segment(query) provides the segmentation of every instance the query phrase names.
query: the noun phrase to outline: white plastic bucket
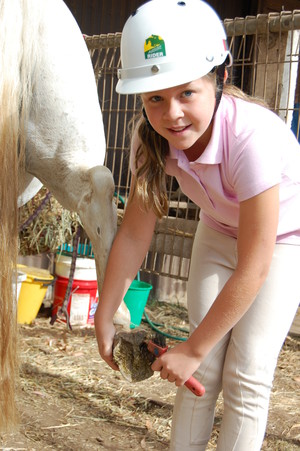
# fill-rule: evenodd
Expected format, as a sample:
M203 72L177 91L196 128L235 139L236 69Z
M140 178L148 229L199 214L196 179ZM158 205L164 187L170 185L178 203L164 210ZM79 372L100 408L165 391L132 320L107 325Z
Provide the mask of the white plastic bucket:
M77 258L76 261L75 270L73 278L77 280L92 281L97 280L97 274L96 269L95 260L91 258ZM55 262L55 274L60 277L69 278L72 259L71 257L60 254L57 254Z
M16 296L16 299L18 303L21 288L22 286L23 280L24 282L27 278L27 274L23 272L18 270L17 273L17 283L13 283L14 297Z

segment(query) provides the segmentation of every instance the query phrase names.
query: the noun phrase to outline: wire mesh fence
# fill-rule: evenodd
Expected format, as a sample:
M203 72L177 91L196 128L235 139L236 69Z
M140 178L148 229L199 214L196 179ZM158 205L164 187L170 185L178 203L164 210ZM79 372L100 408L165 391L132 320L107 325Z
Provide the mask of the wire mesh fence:
M273 13L243 18L225 19L224 24L228 37L228 44L233 57L233 63L229 70L229 82L241 88L247 93L265 100L271 109L283 119L299 137L299 120L300 82L298 74L299 58L300 10L291 12ZM130 132L140 113L141 104L139 96L118 95L115 91L117 80L117 70L120 65L120 33L86 37L86 41L93 63L105 128L107 143L106 165L110 168L114 176L117 194L123 198L126 205L130 182L129 158ZM180 191L176 181L171 179L169 193L169 214L157 223L151 246L141 269L145 273L174 278L185 282L188 278L190 257L195 230L198 222L199 208ZM118 207L122 213L124 206L121 202Z

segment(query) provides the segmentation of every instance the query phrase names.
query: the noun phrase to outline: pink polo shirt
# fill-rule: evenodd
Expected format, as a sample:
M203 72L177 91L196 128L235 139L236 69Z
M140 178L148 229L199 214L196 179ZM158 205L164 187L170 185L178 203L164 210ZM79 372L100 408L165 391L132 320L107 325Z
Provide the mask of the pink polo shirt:
M170 154L167 158L166 165L167 174L175 176L183 193L187 195L192 201L200 207L200 219L210 227L230 236L237 237L239 213L239 202L250 198L268 189L276 184L280 184L280 214L277 238L277 242L296 244L300 245L300 147L294 135L279 117L272 112L256 104L232 97L224 95L223 96L215 116L211 140L203 153L196 161L189 162L184 152L170 146ZM135 152L138 142L135 136L132 152Z

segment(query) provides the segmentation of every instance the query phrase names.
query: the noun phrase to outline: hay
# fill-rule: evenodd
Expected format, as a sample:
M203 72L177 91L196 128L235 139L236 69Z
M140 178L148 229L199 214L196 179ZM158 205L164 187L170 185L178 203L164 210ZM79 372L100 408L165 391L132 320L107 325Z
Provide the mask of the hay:
M66 244L71 246L79 224L82 226L79 215L75 212L67 211L51 194L46 187L42 187L40 191L28 202L23 206L19 208L19 228L24 230L19 231L19 255L25 256L45 253L56 252L58 248ZM36 213L48 194L50 195L49 199L38 213L32 222L24 227L28 220ZM81 242L87 244L88 238L83 228L80 237ZM118 227L121 223L123 218L123 209L118 208Z
M49 199L42 210L39 212L38 216L19 233L19 255L25 256L51 252L54 252L65 243L71 244L76 232L77 226L80 222L78 214L64 209L58 201L51 195ZM47 188L43 187L32 199L19 209L19 220L20 228L34 214L43 201L48 192Z
M21 361L21 383L22 391L30 400L32 412L40 412L39 417L45 419L56 401L60 409L68 405L68 412L64 417L61 415L50 423L36 424L36 417L26 427L26 437L30 436L31 441L41 442L45 436L58 431L62 434L64 428L69 439L74 432L66 430L85 426L90 428L93 423L102 430L101 435L105 436L103 428L112 423L116 432L121 425L127 429L126 443L129 439L128 434L136 432L147 436L147 446L150 442L167 444L170 430L170 423L175 393L174 385L161 380L157 374L143 383L130 383L123 379L120 373L113 371L100 359L93 328L74 328L72 333L68 332L63 324L56 323L53 329L41 318L37 318L35 326L21 325L22 344ZM98 447L89 445L89 449L103 449ZM147 449L161 449L156 446ZM160 389L163 383L165 390Z
M19 403L21 418L20 433L4 437L1 445L15 449L36 449L37 451L47 449L86 449L98 451L104 449L122 450L143 449L159 451L168 449L169 443L172 412L176 390L174 385L160 379L157 373L143 382L132 383L125 381L121 374L110 369L99 357L94 329L75 327L72 332L67 331L65 324L57 322L50 328L48 319L39 316L34 325L28 326L24 325L20 326L20 361L21 365ZM299 426L300 406L299 376L300 372L300 338L288 336L279 357L271 398L267 432L261 451L297 451L300 446L300 430ZM174 327L187 327L187 312L184 307L172 304L154 302L148 305L147 312L152 321L157 321L165 325L165 330L172 331ZM222 397L217 402L216 416L212 436L207 451L215 450L223 412ZM169 347L176 343L171 340L167 340ZM148 328L147 324L143 324L143 328Z

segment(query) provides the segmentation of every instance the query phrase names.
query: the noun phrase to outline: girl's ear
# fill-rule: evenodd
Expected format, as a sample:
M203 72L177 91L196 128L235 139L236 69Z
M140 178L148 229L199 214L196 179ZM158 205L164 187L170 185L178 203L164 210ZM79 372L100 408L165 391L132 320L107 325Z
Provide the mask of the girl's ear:
M225 84L228 78L228 72L226 68L225 67L224 78L224 82Z

